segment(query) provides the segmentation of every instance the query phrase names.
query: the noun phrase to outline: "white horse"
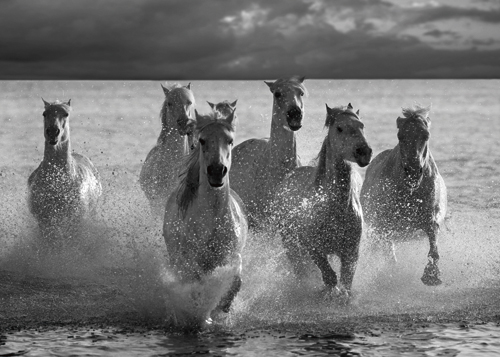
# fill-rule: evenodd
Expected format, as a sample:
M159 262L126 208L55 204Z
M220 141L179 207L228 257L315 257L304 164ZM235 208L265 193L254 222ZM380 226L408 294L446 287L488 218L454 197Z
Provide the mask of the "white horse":
M394 260L394 241L400 241L406 239L417 230L422 230L428 235L430 246L428 257L429 261L421 279L425 285L437 285L441 283L438 265L439 257L437 245L437 235L446 215L447 201L446 186L439 172L430 150L429 143L431 122L428 116L430 110L417 105L413 108L403 108L403 118L397 117L398 138L399 142L395 148L381 152L373 161L367 170L361 194L361 202L364 209L367 222L374 231L370 238L380 237L379 244L391 247Z
M322 272L322 277L328 291L339 290L337 275L328 262L328 255L335 254L340 258L341 265L340 280L343 291L350 292L359 254L359 247L362 234L363 216L359 198L361 178L354 168L352 162L364 167L369 164L373 152L364 135L364 126L359 117L359 112L354 112L350 103L347 107L326 108L327 112L325 125L328 129L328 133L324 140L318 156L318 163L317 167L307 166L298 167L283 182L278 189L274 205L279 219L278 226L287 255L291 262L297 276L305 276L305 264L310 258Z
M170 196L165 209L163 234L167 247L170 269L181 284L207 284L218 267L231 270L225 292L200 316L192 316L188 323L198 325L210 317L210 313L214 310L229 311L231 304L241 285L240 275L242 266L241 253L246 240L248 226L243 204L237 194L229 186L229 174L231 167L231 155L234 133L234 112L226 118L216 113L201 117L196 111L196 136L199 142L189 157L186 169L182 174L179 186ZM184 298L186 303L193 294ZM196 311L190 311L194 315Z
M249 221L251 226L256 226L262 223L270 214L269 207L278 184L283 180L285 176L301 164L297 154L296 133L302 126L302 121L304 114L303 96L308 92L303 84L304 77L293 77L289 79L279 79L274 82L265 82L274 96L270 137L265 139L249 139L234 147L233 158L232 185L245 204L249 213Z
M214 103L207 101L213 112L219 112L222 116L226 117L228 116L235 111L237 102L237 99L233 102L229 102L228 100L224 100L224 101L218 103Z
M69 118L71 110L70 100L63 102L58 101L50 103L44 100L44 134L45 140L43 160L38 167L28 178L28 201L29 209L38 222L44 241L50 245L59 244L59 240L79 228L80 223L94 211L98 200L102 193L102 188L98 172L90 160L84 156L71 151Z
M165 98L160 114L161 122L161 131L156 144L148 154L144 163L141 169L139 181L141 187L149 201L152 211L161 216L164 211L166 200L177 184L179 171L178 167L185 155L189 153L192 144L190 141L192 136L190 132L188 124L192 117L192 112L194 108L195 100L189 84L185 87L176 84L170 88L166 88L162 86L164 92Z

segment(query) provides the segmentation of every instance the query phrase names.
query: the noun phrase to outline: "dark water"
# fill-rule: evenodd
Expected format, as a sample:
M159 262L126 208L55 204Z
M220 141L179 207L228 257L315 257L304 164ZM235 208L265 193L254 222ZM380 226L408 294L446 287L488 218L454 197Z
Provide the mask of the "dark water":
M298 136L299 152L306 162L314 157L326 132L322 131L325 101L331 106L350 103L361 110L367 136L376 153L396 144L395 121L402 107L417 101L425 105L432 103L431 149L448 187L450 212L439 242L443 285L436 287L425 287L420 280L426 261L428 242L423 240L401 244L397 249L399 260L397 267L386 263L383 257L367 252L364 241L353 287L354 299L347 307L323 296L321 279L316 272L308 281L297 281L289 269L278 239L265 234L251 234L244 256L243 286L229 315L219 317L213 326L199 334L187 335L175 331L168 320L169 312L184 302L167 300L165 292L168 276L163 265L165 251L160 221L153 218L137 182L141 164L155 141L159 127L158 114L163 97L158 82L1 82L0 145L0 214L0 355L107 355L111 356L208 354L217 355L358 355L377 356L400 355L447 356L500 354L498 342L500 314L500 239L499 150L500 117L499 81L305 81L311 94L306 100L306 121ZM95 219L86 223L81 234L66 242L59 251L41 255L37 253L39 232L26 207L26 179L42 158L42 95L48 100L72 98L74 109L71 120L73 149L90 156L102 174L104 193ZM239 121L236 140L268 135L272 99L267 87L261 82L192 82L200 109L205 101L238 100Z

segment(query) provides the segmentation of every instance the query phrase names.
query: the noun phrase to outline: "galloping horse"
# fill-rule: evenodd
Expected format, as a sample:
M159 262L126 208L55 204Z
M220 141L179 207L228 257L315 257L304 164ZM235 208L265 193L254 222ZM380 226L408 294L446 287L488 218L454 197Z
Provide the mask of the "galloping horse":
M272 200L277 186L291 170L301 165L300 160L297 154L296 137L295 132L301 128L304 114L304 106L302 98L307 91L303 83L305 77L293 77L289 79L279 79L274 82L265 82L274 96L270 137L265 139L249 139L234 147L233 158L232 185L245 204L249 213L249 221L251 226L258 226L269 213L269 205Z
M164 211L166 201L178 182L178 165L189 152L192 145L190 141L192 136L188 129L190 120L194 106L195 100L189 84L185 87L175 84L170 88L166 88L162 85L165 97L160 114L161 122L161 131L156 144L148 154L140 172L140 185L150 203L153 212L162 215Z
M223 101L215 104L211 102L207 102L214 112L218 112L222 114L222 116L226 117L230 115L231 113L235 111L237 100L231 103L227 100Z
M229 174L231 167L231 155L234 133L234 112L226 118L215 112L202 117L196 111L196 136L199 142L189 157L178 188L170 196L166 205L163 232L169 257L169 266L180 282L185 284L196 283L202 284L219 267L231 269L229 288L222 298L214 303L214 307L218 303L216 310L228 312L232 302L242 285L240 276L242 264L241 252L245 244L248 227L244 206L238 195L229 186ZM210 316L201 316L203 320Z
M395 148L381 152L373 161L368 168L361 193L361 200L366 216L367 223L373 228L375 235L380 237L382 244L391 246L394 259L394 241L406 239L409 234L421 229L428 235L430 246L428 257L429 261L421 279L425 285L437 285L441 283L438 265L439 257L437 245L437 234L446 214L447 198L446 187L430 151L429 143L431 122L428 116L430 109L416 105L412 108L403 108L403 118L397 117L398 138L399 142Z
M102 192L99 173L89 159L84 156L71 151L69 120L71 109L70 100L63 102L58 101L50 103L44 100L44 132L45 142L43 159L39 166L28 178L28 201L29 209L38 222L45 243L58 244L60 239L74 230L79 228L79 224L92 213Z
M363 220L362 210L359 200L359 193L361 186L361 177L352 166L352 161L363 167L369 164L373 152L364 135L364 126L359 117L359 110L355 113L350 103L347 107L326 108L327 112L325 125L328 129L328 133L324 140L318 156L318 163L317 167L307 166L298 167L283 182L279 187L274 204L277 212L279 230L288 256L297 275L304 275L305 263L308 255L321 271L323 280L328 290L339 290L337 286L338 281L337 276L328 261L328 255L335 254L340 258L341 264L340 281L345 292L350 292L357 263Z

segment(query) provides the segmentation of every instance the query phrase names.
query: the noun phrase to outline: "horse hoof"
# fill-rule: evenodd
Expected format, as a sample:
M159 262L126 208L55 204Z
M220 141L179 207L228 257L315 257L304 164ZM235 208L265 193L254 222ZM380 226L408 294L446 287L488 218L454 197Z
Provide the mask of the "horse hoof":
M440 278L440 273L439 269L436 264L428 263L424 270L424 273L420 280L426 285L429 286L436 286L441 284L442 282Z

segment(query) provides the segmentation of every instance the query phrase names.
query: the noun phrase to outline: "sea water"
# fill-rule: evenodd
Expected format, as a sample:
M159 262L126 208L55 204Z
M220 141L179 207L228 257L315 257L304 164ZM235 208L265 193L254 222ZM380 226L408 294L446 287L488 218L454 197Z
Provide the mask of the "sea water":
M298 151L304 164L313 161L324 137L325 103L331 106L351 104L361 112L367 138L376 154L397 144L396 121L402 109L415 103L431 107L431 150L448 188L449 212L438 242L443 285L428 288L419 281L427 261L428 241L423 239L397 245L398 265L391 265L381 256L368 252L364 237L353 287L354 299L347 307L323 297L319 272L306 281L297 281L291 272L277 236L251 233L243 257L243 285L231 312L202 333L187 335L173 331L165 321L172 307L165 298L165 248L161 232L161 220L153 217L137 181L141 165L156 140L161 126L158 116L164 96L159 82L35 81L0 81L0 277L0 355L132 355L180 355L198 353L217 355L427 355L479 355L499 353L500 289L500 182L500 80L305 80L310 95L306 98L303 128L297 133ZM43 103L41 97L48 101L71 99L73 110L70 120L72 149L90 157L101 173L104 192L94 220L87 223L81 236L65 243L58 252L40 258L36 251L39 233L26 205L26 181L43 157ZM238 99L236 144L251 137L268 137L271 117L272 95L263 81L192 81L192 87L200 113L211 110L206 102Z

